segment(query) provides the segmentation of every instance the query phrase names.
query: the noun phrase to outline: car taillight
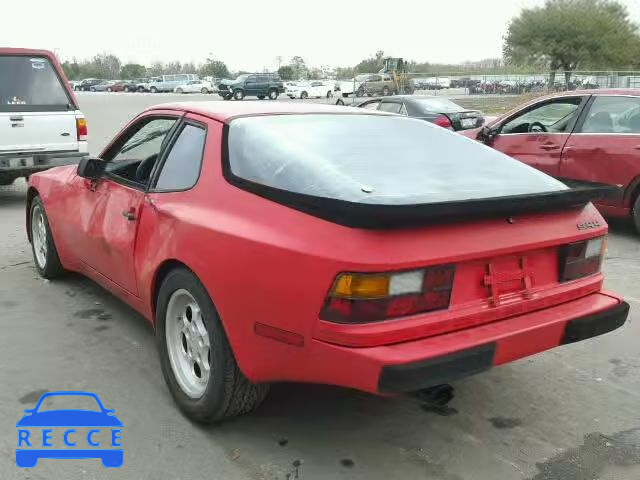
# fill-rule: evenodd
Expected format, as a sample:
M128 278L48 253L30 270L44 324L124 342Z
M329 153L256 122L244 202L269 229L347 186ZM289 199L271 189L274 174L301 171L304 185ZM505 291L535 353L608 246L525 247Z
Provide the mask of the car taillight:
M561 247L559 253L559 281L564 282L577 279L591 275L599 272L606 249L606 237L602 236L594 239L574 243Z
M441 127L450 129L452 128L452 124L449 118L445 115L439 115L434 119L433 123Z
M78 141L85 141L87 140L88 132L87 123L85 118L83 117L77 117L76 120L76 125L77 137Z
M321 319L338 323L364 323L384 320L448 308L450 300L455 271L455 265L445 265L416 270L393 273L342 273L337 276L320 314Z

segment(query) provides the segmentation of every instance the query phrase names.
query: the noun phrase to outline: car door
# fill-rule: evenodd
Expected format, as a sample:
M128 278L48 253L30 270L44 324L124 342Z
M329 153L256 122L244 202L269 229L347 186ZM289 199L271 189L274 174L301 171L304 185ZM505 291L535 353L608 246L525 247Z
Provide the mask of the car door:
M640 97L616 95L596 95L590 100L575 129L564 148L560 168L560 176L564 178L590 181L626 187L640 177ZM615 198L601 201L606 204L616 203Z
M554 176L558 176L561 154L578 117L589 96L564 96L544 100L529 106L506 119L497 127L497 133L491 143L492 147L548 174Z
M136 235L144 197L153 168L159 160L179 118L174 112L164 115L150 114L139 119L119 136L103 153L102 158L108 162L103 178L94 183L77 176L72 185L77 189L75 210L78 216L76 246L79 258L95 271L134 295L138 294L133 258Z
M244 85L244 89L245 95L256 95L257 93L257 85L258 87L256 75L249 75L246 80Z

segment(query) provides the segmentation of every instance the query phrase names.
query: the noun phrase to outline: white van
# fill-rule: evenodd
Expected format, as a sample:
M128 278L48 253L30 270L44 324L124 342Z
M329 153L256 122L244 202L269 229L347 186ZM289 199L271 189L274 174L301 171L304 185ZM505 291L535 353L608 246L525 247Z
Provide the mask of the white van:
M86 120L78 106L77 100L54 54L44 50L0 48L0 185L10 185L16 178L27 177L32 173L60 165L75 163L88 154Z
M199 76L196 74L175 74L171 75L163 75L159 76L157 81L150 82L149 86L149 90L151 93L166 92L173 92L176 87L186 84L191 81L198 80Z

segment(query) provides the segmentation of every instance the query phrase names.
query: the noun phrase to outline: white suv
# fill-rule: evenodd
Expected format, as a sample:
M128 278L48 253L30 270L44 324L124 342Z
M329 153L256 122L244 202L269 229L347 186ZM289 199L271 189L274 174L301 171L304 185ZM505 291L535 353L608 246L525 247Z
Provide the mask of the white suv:
M75 163L88 154L86 120L78 106L77 100L54 54L43 50L0 48L0 185L10 185L16 178L27 177L32 173L60 165Z

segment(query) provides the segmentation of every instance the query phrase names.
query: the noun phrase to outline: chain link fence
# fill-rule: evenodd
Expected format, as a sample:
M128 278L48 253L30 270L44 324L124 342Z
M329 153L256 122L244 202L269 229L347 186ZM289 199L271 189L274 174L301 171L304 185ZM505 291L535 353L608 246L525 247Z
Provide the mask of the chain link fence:
M577 71L571 73L567 79L564 72L558 72L552 82L549 73L525 74L476 74L454 73L429 74L411 73L410 78L418 94L437 94L441 93L449 95L455 94L464 95L502 95L506 94L517 95L528 93L541 93L582 89L615 88L640 88L640 71Z

